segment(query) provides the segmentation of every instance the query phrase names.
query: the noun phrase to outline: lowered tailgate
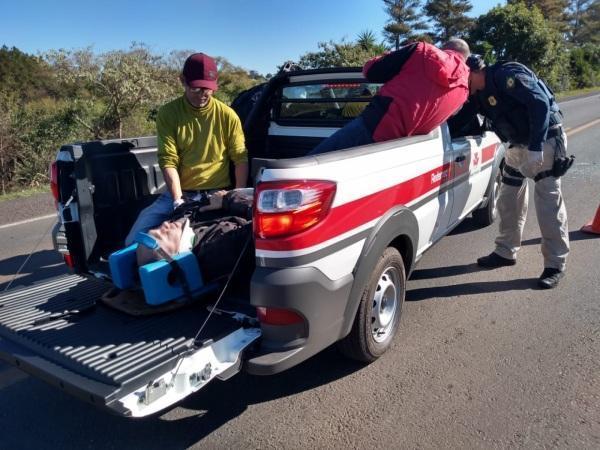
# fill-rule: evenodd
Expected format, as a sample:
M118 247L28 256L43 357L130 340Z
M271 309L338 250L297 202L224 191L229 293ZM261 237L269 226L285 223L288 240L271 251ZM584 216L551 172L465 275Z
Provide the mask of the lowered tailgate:
M0 296L0 358L84 400L126 416L144 416L162 410L201 388L214 377L227 378L239 369L242 351L260 335L259 329L243 325L242 314L213 314L197 340L193 339L209 313L205 302L200 302L175 311L150 316L136 317L111 309L99 301L100 296L112 286L108 283L75 275L67 275L29 287L7 292Z

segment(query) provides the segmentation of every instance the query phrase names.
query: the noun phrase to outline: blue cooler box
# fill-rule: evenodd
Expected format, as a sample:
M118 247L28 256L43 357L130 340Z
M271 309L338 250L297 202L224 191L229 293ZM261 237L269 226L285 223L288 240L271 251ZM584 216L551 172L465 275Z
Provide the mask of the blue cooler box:
M138 244L136 243L112 253L109 257L109 266L113 282L116 287L120 289L127 289L136 287L137 264L136 253Z
M178 279L171 274L172 269L169 263L165 260L161 260L139 267L139 273L141 285L142 285L147 303L153 305L158 305L170 301L184 298L185 296L182 285ZM203 290L203 281L196 257L192 252L183 252L173 257L173 258L179 265L184 273L192 295L196 294Z

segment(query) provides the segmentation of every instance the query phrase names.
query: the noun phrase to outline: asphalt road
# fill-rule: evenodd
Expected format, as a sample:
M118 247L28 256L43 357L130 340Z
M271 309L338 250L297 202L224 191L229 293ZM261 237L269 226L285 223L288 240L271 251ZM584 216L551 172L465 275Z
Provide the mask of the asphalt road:
M105 414L7 366L0 365L0 448L303 448L310 447L391 448L600 448L600 237L580 233L579 228L593 217L600 202L600 99L599 95L562 103L569 135L569 151L577 156L576 164L563 179L563 190L569 215L571 246L568 273L558 289L547 291L536 289L536 280L543 268L537 222L532 205L517 266L481 272L473 262L491 250L498 225L476 230L469 219L427 253L409 282L400 330L392 349L369 367L350 363L331 348L299 366L277 376L257 377L241 374L226 382L215 382L160 417L135 422ZM11 267L19 266L52 222L45 220L0 229L0 283L6 284ZM16 284L26 284L63 271L46 237Z

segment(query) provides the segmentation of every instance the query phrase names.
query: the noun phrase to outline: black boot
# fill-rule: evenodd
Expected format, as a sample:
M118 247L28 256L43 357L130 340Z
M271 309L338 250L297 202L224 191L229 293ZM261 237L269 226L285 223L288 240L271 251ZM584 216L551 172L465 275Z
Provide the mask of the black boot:
M552 268L545 268L543 272L539 278L538 283L539 287L546 289L551 289L556 287L565 274L564 272L558 269Z
M477 263L480 266L484 268L489 268L489 269L502 267L505 266L511 266L516 264L516 260L506 258L502 257L493 251L492 253L484 257L478 258Z

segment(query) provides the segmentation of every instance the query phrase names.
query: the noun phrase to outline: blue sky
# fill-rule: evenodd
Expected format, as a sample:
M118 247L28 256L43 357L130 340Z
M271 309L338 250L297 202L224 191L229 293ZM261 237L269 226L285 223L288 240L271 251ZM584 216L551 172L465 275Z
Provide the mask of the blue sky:
M9 0L1 7L0 24L0 45L14 46L27 53L36 53L59 48L71 49L92 46L95 52L128 48L133 41L146 43L156 53L167 53L173 50L197 50L215 56L223 56L236 65L265 74L276 70L276 66L287 60L297 60L304 52L317 50L317 42L346 38L352 40L360 31L371 30L379 34L387 19L381 0L205 0L133 1L97 0L92 2L84 0ZM503 1L497 0L471 1L474 6L470 16L478 16Z

